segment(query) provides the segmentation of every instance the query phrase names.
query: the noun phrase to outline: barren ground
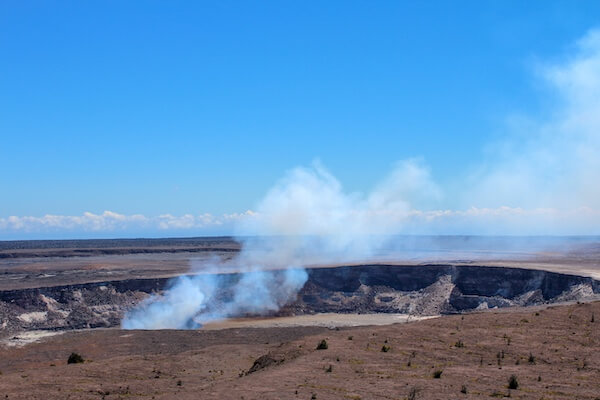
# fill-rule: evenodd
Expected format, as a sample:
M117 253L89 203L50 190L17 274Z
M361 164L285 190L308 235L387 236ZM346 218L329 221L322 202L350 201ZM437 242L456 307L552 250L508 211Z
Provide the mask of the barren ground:
M0 343L0 398L21 399L91 399L110 398L203 399L462 399L510 397L524 399L600 399L600 330L596 327L600 313L600 302L504 309L421 320L396 314L323 314L278 318L242 318L211 324L200 330L125 331L118 329L93 329L69 331L32 330L3 337ZM239 244L225 238L173 240L81 241L54 243L0 243L0 291L130 279L165 278L189 273L191 264L200 272L215 260L230 261L239 249ZM418 253L381 254L370 264L409 265L440 263L528 268L600 278L600 246L595 242L545 250L507 249L501 251L473 248L459 251L449 247ZM33 323L46 317L43 311L30 311L16 316ZM71 351L83 355L84 364L66 364ZM508 389L509 376L516 375L520 388ZM317 344L325 338L329 348L317 351ZM433 377L435 371L442 371L439 379Z
M329 328L362 326L369 325L388 325L396 323L402 323L427 319L432 317L422 317L405 314L375 313L373 314L349 314L327 313L321 313L310 315L301 315L289 317L267 318L235 318L208 323L201 328L204 330L217 330L233 328L258 328L291 327L316 326Z
M449 316L403 324L333 329L320 327L258 328L188 331L125 331L114 329L65 332L22 347L3 347L0 362L0 392L9 399L75 399L124 398L189 399L208 398L231 399L407 399L414 391L416 399L485 399L508 396L519 399L597 399L600 395L600 333L595 316L600 316L600 302L586 304L476 313L460 316ZM83 364L67 364L67 358L73 350L87 359ZM511 391L507 386L510 375L517 376L519 388ZM322 338L328 342L327 350L315 350ZM434 371L443 371L439 380L433 377ZM382 351L383 346L390 346L387 352Z

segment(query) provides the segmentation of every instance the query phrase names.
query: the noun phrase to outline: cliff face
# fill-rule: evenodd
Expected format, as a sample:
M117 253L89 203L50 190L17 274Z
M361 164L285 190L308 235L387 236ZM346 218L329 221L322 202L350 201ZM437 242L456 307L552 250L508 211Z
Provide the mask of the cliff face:
M388 312L430 315L459 312L485 308L532 305L552 302L589 299L600 293L598 282L590 278L534 270L510 268L475 266L432 265L416 266L395 266L377 265L365 266L342 267L331 269L315 269L309 271L309 280L300 293L297 302L286 307L283 311L296 312Z
M407 313L417 315L434 315L497 307L522 306L556 302L595 299L600 293L600 283L590 278L534 270L496 267L439 265L407 266L376 265L310 269L308 281L298 294L297 299L279 311L277 315L293 315L326 312L353 313ZM159 293L168 287L168 279L133 279L98 283L5 291L0 291L0 333L28 329L74 329L118 326L125 312L153 293ZM235 282L240 275L227 275L223 281Z

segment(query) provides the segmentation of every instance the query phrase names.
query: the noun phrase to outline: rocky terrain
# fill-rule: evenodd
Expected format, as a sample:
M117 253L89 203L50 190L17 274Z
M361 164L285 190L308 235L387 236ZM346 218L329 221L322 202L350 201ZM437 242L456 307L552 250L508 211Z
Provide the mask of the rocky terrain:
M527 269L477 266L431 265L409 266L386 265L357 266L309 270L309 280L301 291L297 301L285 308L297 312L321 312L400 313L418 315L430 315L447 314L489 308L531 305L596 298L600 291L600 282L590 278Z
M321 313L390 313L428 316L502 307L526 306L574 301L588 301L600 297L600 283L592 278L525 269L475 266L433 265L409 266L387 265L360 265L309 269L307 281L295 300L272 316L285 316ZM124 313L149 295L168 290L169 278L153 278L98 282L83 284L0 291L0 332L5 335L24 330L62 330L119 326ZM240 274L223 274L221 279L232 284L240 279ZM223 295L228 296L226 284Z

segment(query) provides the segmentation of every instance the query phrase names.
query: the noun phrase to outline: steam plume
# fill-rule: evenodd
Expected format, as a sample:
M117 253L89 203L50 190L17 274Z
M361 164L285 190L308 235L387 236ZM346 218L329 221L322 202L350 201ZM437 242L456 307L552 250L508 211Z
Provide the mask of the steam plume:
M560 63L539 66L538 74L555 101L554 107L545 118L539 120L523 117L513 118L504 139L487 146L487 161L470 173L469 184L464 191L463 206L473 206L494 208L503 207L518 208L531 214L538 214L537 222L544 224L544 233L598 233L600 195L600 30L592 30L577 42L569 56ZM518 227L523 229L528 221L523 221ZM565 230L565 225L571 229Z
M304 266L317 263L353 261L373 257L386 242L381 239L398 232L441 233L505 233L529 234L600 233L600 31L591 31L577 43L574 54L565 62L540 68L540 74L557 96L558 106L549 118L539 121L523 118L511 125L511 130L502 141L489 145L487 161L467 173L467 178L455 185L455 196L445 196L431 177L425 163L417 160L403 161L368 194L346 193L339 182L318 163L309 168L298 168L291 171L267 193L252 217L240 220L237 230L244 247L230 267L241 273L228 278L207 274L175 279L166 295L153 297L125 316L123 328L192 328L207 321L248 313L258 314L275 311L294 298L308 278ZM450 197L458 198L459 208L431 209ZM211 272L222 272L225 266L214 263Z
M208 321L248 314L262 314L274 311L293 299L307 280L306 264L347 261L371 257L384 242L379 235L388 235L397 229L396 218L405 215L411 207L403 198L402 188L410 187L415 192L423 192L423 196L436 196L439 190L429 179L428 171L415 161L404 161L368 196L343 192L341 184L317 162L310 168L297 168L291 171L269 191L258 207L254 218L245 220L238 226L238 234L242 235L243 247L237 258L226 266L216 263L210 267L208 272L222 272L228 266L240 274L227 276L205 273L194 276L176 278L164 296L154 296L129 313L121 325L128 329L192 328Z

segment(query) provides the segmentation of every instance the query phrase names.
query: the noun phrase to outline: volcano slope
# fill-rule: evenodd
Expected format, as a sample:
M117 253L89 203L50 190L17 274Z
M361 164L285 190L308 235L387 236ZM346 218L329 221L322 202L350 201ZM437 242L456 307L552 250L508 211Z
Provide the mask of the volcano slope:
M520 399L598 399L600 395L600 331L597 326L600 313L600 301L570 305L504 309L448 316L403 324L332 329L318 327L257 329L249 328L214 331L124 331L117 329L70 331L21 347L3 347L0 362L0 394L7 399L108 399L114 398L195 399L201 398L236 399L481 399L509 397ZM82 363L66 364L71 351L79 354L86 360ZM509 389L510 376L515 377L518 388ZM327 341L326 349L316 350L322 340Z

